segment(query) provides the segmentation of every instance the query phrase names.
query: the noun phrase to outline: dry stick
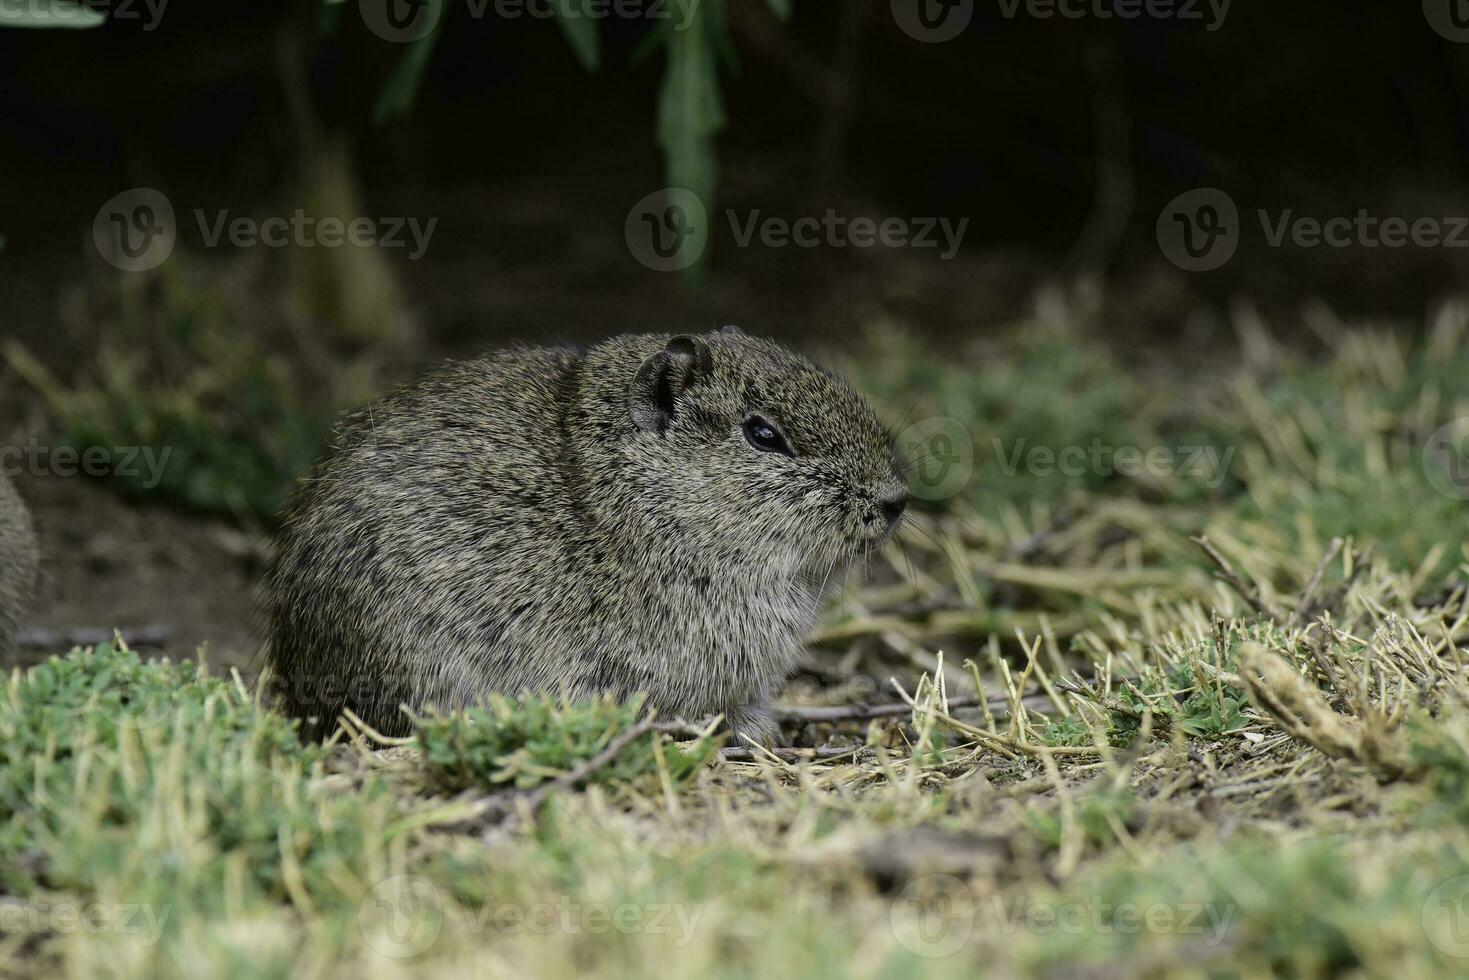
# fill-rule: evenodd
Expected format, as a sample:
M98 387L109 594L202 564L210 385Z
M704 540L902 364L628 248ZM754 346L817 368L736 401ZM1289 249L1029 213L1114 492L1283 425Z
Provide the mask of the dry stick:
M1343 689L1338 671L1327 655L1327 638L1325 629L1317 632L1313 638L1304 644L1307 651L1333 692L1333 699L1337 707L1342 707L1345 702L1346 693Z
M772 755L783 761L823 761L850 756L857 756L872 751L865 746L842 747L836 746L824 746L809 748L776 747L755 749L749 746L731 746L720 750L720 757L726 761L755 761L766 755Z
M771 712L778 721L801 722L863 721L886 717L900 716L912 713L912 706L904 702L894 702L867 705L819 706L806 707L796 706L773 706ZM1011 704L1010 699L1003 697L994 697L983 700L974 696L950 697L947 702L949 709L986 707L991 710L1008 708ZM1029 695L1021 700L1028 707L1037 707L1047 702L1045 695Z
M1190 538L1215 564L1219 569L1220 575L1245 601L1261 615L1272 620L1280 620L1280 615L1267 605L1257 590L1251 586L1236 572L1231 564L1204 535L1198 535Z
M569 789L611 763L627 746L638 738L660 727L650 718L645 718L612 740L601 752L564 775L531 791L525 798L531 811L535 812L551 792Z
M1299 624L1305 617L1328 568L1340 552L1344 544L1344 540L1339 537L1333 539L1329 547L1318 563L1308 580L1299 602L1286 621L1285 628L1289 630Z
M1374 553L1374 545L1369 543L1359 551L1351 552L1347 555L1351 561L1351 568L1342 585L1343 591L1347 591L1371 561Z

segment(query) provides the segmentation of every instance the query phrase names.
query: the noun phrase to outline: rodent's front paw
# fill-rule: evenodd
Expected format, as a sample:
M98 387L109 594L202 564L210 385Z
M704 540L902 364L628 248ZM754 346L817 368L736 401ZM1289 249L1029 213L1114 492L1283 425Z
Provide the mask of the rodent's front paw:
M732 735L731 745L745 747L752 741L760 746L773 747L780 744L781 734L778 724L763 705L753 705L733 708L726 712L726 724Z

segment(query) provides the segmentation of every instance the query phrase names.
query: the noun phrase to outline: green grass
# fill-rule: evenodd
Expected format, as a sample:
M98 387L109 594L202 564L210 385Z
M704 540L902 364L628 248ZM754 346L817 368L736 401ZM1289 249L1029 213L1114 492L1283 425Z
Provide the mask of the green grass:
M1360 330L1339 338L1329 359L1276 350L1271 365L1226 372L1165 418L1175 392L1137 399L1138 382L1110 357L1046 330L967 369L904 345L863 373L891 419L947 414L975 436L974 479L918 516L829 612L810 659L819 684L793 685L783 699L793 708L912 697L911 711L867 721L787 723L797 744L849 747L848 757L732 760L644 725L638 705L497 700L463 713L422 716L413 738L387 746L355 731L328 747L300 745L293 728L242 685L189 664L144 664L119 644L70 654L10 678L0 709L0 907L29 910L0 940L12 972L40 976L357 975L962 977L979 976L1460 976L1469 957L1469 604L1464 501L1440 492L1421 455L1428 432L1469 410L1469 376L1458 321L1447 315L1418 344ZM1210 488L1182 476L997 474L991 437L1042 444L1174 445L1194 433L1237 450L1226 478ZM60 908L152 908L155 930L67 929ZM1188 535L1202 532L1239 576L1230 584Z
M449 714L432 713L416 719L415 730L429 777L442 789L461 790L476 786L494 788L505 785L524 790L534 788L590 762L610 747L614 738L634 727L642 715L641 698L624 703L608 698L585 704L567 705L545 700L493 697L486 706ZM618 787L663 774L671 786L683 782L708 759L713 746L712 738L700 738L688 749L668 749L657 739L639 739L591 774L593 782Z

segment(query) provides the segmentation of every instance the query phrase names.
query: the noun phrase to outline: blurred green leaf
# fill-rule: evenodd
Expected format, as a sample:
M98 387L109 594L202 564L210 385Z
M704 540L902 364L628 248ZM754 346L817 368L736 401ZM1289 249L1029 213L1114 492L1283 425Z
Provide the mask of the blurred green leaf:
M373 123L379 125L407 114L414 107L423 77L446 18L440 17L430 31L420 39L411 42L386 84L374 108Z
M589 72L597 72L600 67L600 25L587 11L589 0L566 0L561 4L554 4L552 9L556 12L556 20L582 67Z
M727 121L718 81L717 57L726 28L723 0L709 0L694 10L684 30L666 30L663 35L668 59L660 92L657 121L657 140L664 153L667 186L685 188L697 195L711 214L717 180L717 158L714 139ZM685 271L690 280L697 281L708 256L707 248L698 262Z

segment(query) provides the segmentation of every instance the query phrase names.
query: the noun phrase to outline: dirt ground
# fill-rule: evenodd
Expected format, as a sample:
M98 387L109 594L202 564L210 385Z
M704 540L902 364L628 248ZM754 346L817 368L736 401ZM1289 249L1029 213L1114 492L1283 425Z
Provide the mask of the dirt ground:
M183 514L160 507L137 507L123 500L102 483L84 477L23 474L13 480L31 508L43 556L38 593L22 636L22 664L34 663L77 642L91 642L118 628L141 650L184 660L202 646L211 665L254 673L258 641L252 628L255 605L254 586L266 555L265 542L222 521Z

